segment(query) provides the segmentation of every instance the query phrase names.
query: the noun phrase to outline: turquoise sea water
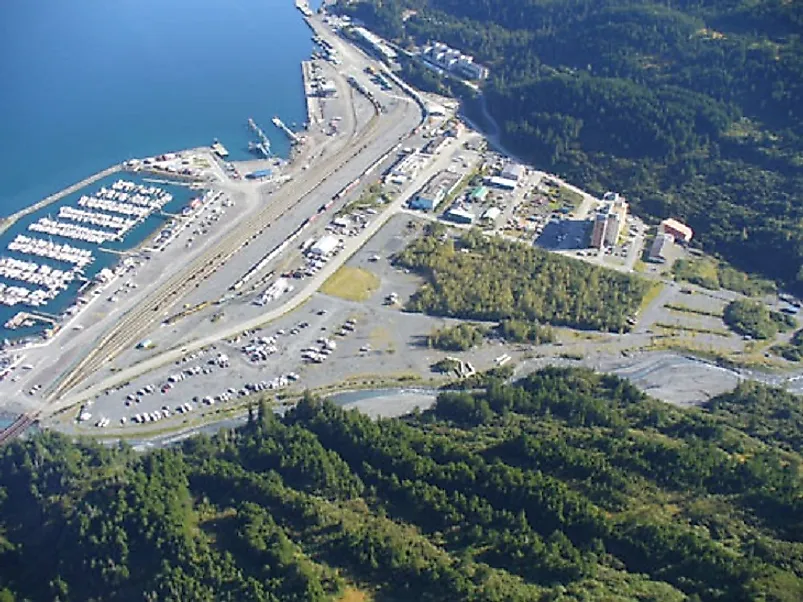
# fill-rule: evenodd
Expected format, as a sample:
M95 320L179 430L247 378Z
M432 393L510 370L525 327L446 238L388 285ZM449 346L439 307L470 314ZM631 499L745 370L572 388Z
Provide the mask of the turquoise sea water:
M312 50L311 34L291 0L80 0L69 2L46 0L3 0L0 4L0 215L8 215L121 160L209 144L216 137L230 150L232 160L248 158L247 144L252 138L245 121L252 116L271 138L273 152L285 156L290 148L286 137L269 122L277 114L285 123L302 125L306 118L300 63ZM94 184L19 222L0 237L0 254L63 267L42 258L16 255L5 250L9 241L44 214L57 215L59 205L74 204L81 193L90 193L120 177L138 180L125 173ZM135 246L165 221L155 215L128 235L123 243L104 246L120 249ZM77 284L42 309L55 315L73 301ZM89 277L117 258L96 250L96 262L85 271ZM176 198L166 210L178 211L191 195L184 187L170 190ZM7 336L1 325L24 306L10 308L0 305L0 336ZM91 248L96 246L52 237L53 241ZM13 337L33 333L20 330Z

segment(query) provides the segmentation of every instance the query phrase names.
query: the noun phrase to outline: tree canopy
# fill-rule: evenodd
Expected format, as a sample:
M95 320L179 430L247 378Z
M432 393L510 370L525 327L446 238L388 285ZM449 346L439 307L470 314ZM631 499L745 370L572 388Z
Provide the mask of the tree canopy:
M743 270L759 273L803 290L803 160L803 4L772 0L407 0L361 0L343 6L379 32L405 46L437 39L469 53L492 70L483 90L489 111L500 125L505 145L537 166L558 172L597 194L613 189L625 193L638 213L656 218L675 217L691 224L698 242ZM418 76L412 67L404 71L432 87L432 75Z
M697 409L677 409L649 398L621 379L588 371L549 368L507 385L500 373L469 392L443 392L432 410L400 419L375 420L308 396L283 417L274 416L263 402L245 427L213 436L195 436L175 447L139 454L124 446L111 449L46 432L0 448L0 600L318 601L339 600L348 587L360 587L380 599L465 600L480 602L615 601L797 601L803 597L803 494L800 476L800 398L750 383Z
M536 326L540 323L610 331L627 331L629 318L637 312L648 287L644 280L569 258L562 257L534 247L497 238L486 238L476 230L471 230L456 241L428 234L416 240L394 258L396 264L422 273L428 281L409 301L408 309L438 315L489 321L502 321L501 334L512 338L521 337L535 342L551 340L551 331ZM523 331L521 324L509 320L527 321L527 332Z

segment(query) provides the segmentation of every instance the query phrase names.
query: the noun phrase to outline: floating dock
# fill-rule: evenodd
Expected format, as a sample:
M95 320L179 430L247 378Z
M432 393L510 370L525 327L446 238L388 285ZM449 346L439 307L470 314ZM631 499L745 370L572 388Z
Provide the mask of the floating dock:
M278 128L284 132L290 139L293 144L297 144L301 142L301 138L294 132L284 124L284 123L277 115L272 119L272 123Z
M253 119L249 117L248 122L248 126L256 135L258 139L258 142L253 142L249 143L249 150L259 153L265 158L269 158L271 154L271 146L269 138L265 135L263 131L256 123Z

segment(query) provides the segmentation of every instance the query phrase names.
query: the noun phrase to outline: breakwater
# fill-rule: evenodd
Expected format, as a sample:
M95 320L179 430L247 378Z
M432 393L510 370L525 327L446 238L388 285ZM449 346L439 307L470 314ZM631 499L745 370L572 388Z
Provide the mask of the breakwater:
M34 213L74 192L79 190L119 171L122 169L122 164L117 164L110 167L64 189L47 197L32 205L23 209L4 219L0 225L0 234L3 233L15 223L26 216Z

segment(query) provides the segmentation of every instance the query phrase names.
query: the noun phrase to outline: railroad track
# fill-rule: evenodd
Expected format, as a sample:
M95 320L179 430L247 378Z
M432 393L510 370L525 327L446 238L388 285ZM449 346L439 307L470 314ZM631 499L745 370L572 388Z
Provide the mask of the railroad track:
M34 422L34 418L27 414L25 414L20 416L0 433L0 445L7 443L21 434Z
M48 392L47 401L52 401L75 386L142 336L153 323L158 321L163 311L168 309L188 292L213 274L250 240L258 235L267 227L300 203L334 173L362 152L372 140L380 122L379 113L375 112L366 128L354 142L349 152L328 157L316 170L321 176L311 183L290 184L289 189L280 190L278 194L295 199L288 205L270 205L251 218L241 227L230 233L216 245L197 258L186 268L173 276L152 295L124 315L122 319L106 333L89 353L55 383ZM404 103L404 111L410 105Z

